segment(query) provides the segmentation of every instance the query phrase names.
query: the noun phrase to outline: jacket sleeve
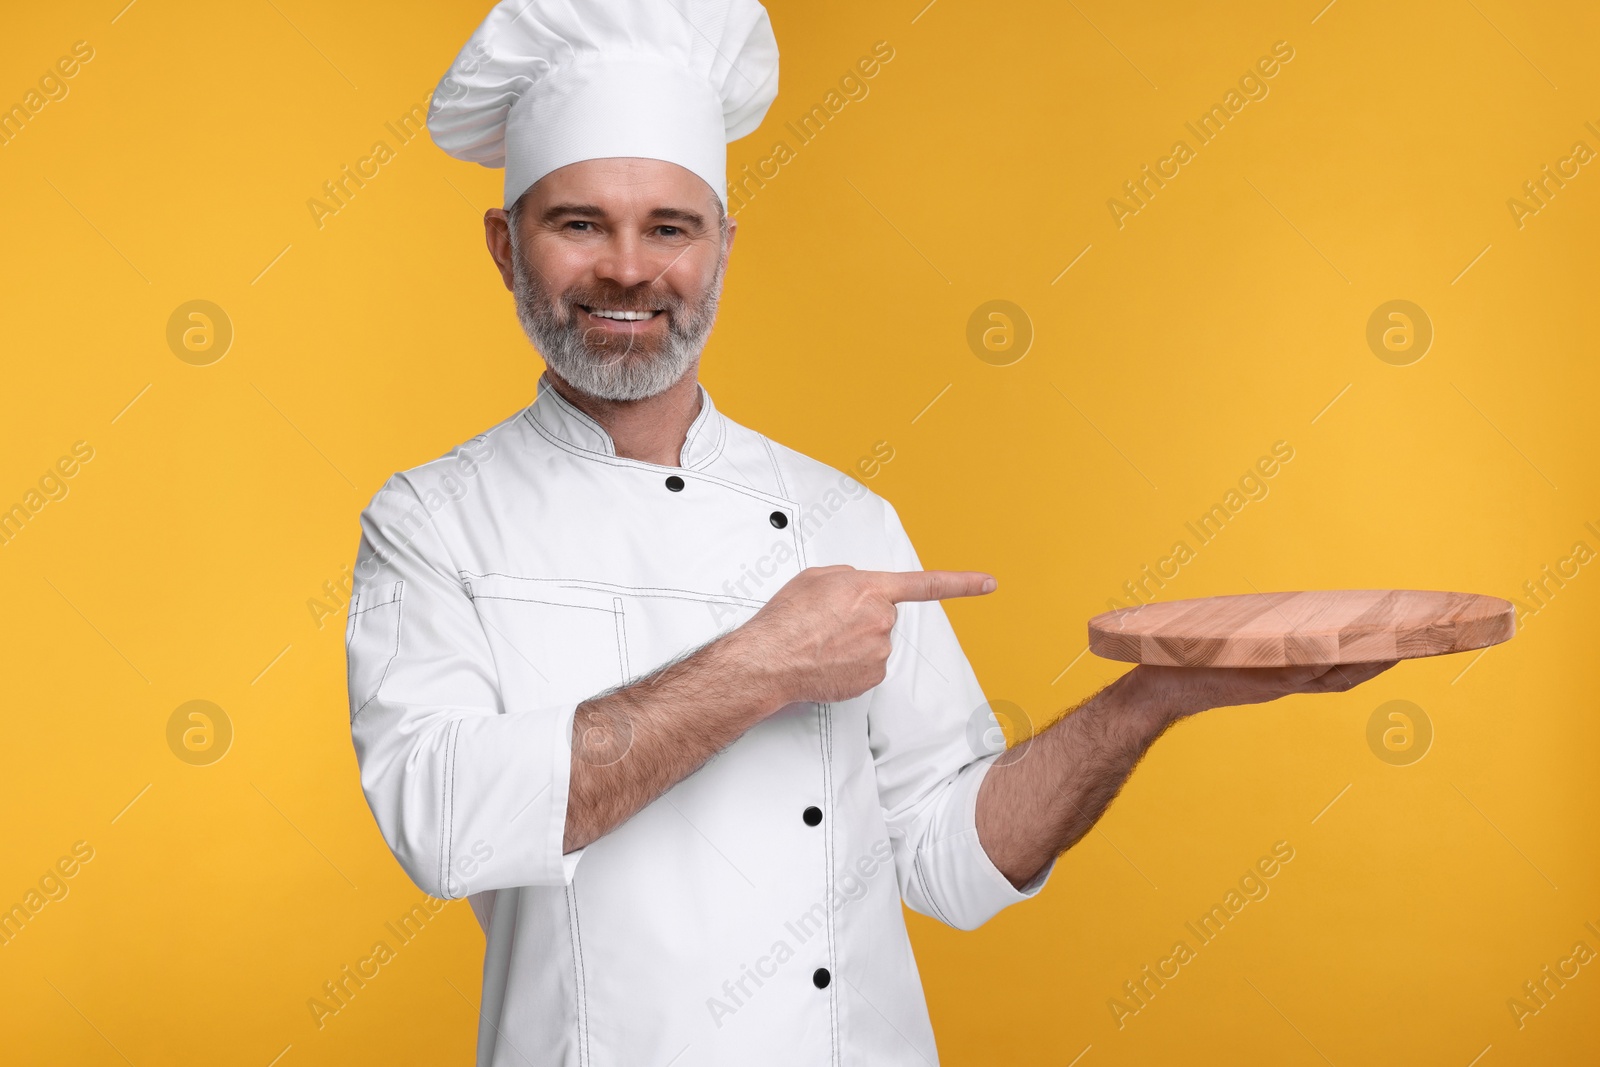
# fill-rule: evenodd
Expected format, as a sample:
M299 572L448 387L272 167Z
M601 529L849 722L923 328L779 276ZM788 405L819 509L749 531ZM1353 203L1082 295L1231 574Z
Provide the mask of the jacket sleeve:
M1006 746L1004 736L939 601L900 603L885 680L873 692L868 711L869 732L880 799L888 825L901 897L910 908L960 930L974 930L1007 906L1033 897L1042 889L1054 867L1054 860L1020 891L994 865L978 839L975 817L978 790L987 772ZM894 570L923 569L893 507L885 503L885 523Z
M452 563L431 514L404 475L395 475L374 497L360 517L361 532L346 637L351 730L363 791L385 841L415 885L436 898L451 899L509 886L569 884L583 849L563 855L574 705L507 714L502 709L494 660L483 627Z

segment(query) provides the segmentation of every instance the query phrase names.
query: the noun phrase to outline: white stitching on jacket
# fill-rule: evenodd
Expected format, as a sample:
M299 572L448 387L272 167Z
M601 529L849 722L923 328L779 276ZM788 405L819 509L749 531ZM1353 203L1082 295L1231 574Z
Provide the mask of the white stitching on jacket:
M395 614L395 634L394 647L381 675L371 694L367 697L351 717L352 724L379 693L390 669L397 658L400 645L404 580L394 582L392 598L380 604L364 606L357 615L392 603L396 605ZM350 633L352 643L355 635L354 616L353 614Z

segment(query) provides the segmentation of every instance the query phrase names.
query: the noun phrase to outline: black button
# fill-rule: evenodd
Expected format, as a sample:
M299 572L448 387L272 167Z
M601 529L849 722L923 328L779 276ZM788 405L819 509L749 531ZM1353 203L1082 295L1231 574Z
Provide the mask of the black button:
M805 823L809 826L817 826L822 820L823 815L819 807L814 806L810 806L804 809L802 817Z
M788 524L788 517L782 512L774 511L769 517L771 524L778 529L784 529Z
M812 978L813 984L819 989L825 988L830 984L831 978L829 971L825 968L819 968L814 971Z
M682 478L676 475L671 475L666 478L665 483L667 489L673 492L678 492L682 490L685 484Z

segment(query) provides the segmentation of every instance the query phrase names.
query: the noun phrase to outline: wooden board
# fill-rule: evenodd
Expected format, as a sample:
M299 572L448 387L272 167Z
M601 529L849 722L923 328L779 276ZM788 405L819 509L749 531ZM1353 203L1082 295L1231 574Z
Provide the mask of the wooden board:
M1097 655L1118 661L1175 666L1263 667L1341 664L1426 657L1487 647L1510 639L1515 631L1515 607L1507 600L1486 595L1441 591L1380 589L1255 593L1151 603L1104 613L1089 620L1089 648Z

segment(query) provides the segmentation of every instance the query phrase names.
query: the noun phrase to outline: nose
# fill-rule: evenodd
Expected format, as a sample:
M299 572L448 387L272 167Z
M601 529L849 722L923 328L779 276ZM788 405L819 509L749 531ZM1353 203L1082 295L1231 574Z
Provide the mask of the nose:
M662 271L662 266L644 245L636 233L619 228L608 237L594 262L593 267L596 278L611 281L621 288L630 289L642 282L652 282Z

